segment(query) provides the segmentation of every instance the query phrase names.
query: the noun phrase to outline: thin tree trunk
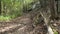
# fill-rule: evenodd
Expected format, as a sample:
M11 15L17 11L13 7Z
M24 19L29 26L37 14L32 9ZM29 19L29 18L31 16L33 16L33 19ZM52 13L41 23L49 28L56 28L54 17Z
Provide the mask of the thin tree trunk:
M57 18L56 17L55 6L55 0L49 0L50 3L49 4L50 9L51 13L51 19Z
M0 1L0 16L1 14L1 0Z

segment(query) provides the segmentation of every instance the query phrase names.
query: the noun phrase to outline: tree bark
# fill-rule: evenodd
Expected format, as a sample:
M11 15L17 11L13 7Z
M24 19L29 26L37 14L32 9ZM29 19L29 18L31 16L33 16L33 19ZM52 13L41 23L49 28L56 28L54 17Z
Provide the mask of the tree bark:
M1 14L1 0L0 1L0 16Z
M56 16L55 4L55 0L49 0L49 5L51 13L51 19L52 19L56 18L57 14Z
M55 3L54 5L55 1L56 0L40 0L41 2L41 8L43 9L40 13L41 15L44 19L45 25L46 25L48 30L48 34L54 34L54 33L51 27L50 26L50 20L56 18L55 17L55 5L54 7ZM51 17L51 19L49 18ZM50 32L50 30L51 30L51 31ZM50 15L51 15L51 16L50 16Z

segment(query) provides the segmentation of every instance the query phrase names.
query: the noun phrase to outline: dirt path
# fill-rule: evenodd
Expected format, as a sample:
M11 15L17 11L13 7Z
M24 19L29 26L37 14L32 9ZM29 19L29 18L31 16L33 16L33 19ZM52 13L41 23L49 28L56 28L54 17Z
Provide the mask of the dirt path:
M33 11L30 15L30 13L26 15L24 15L15 19L14 19L9 22L0 22L0 34L29 34L27 33L31 34L29 32L33 30L34 29L33 24L33 17L39 13L40 12L36 10L34 10L34 12ZM38 12L34 13L36 11ZM32 14L33 14L33 15L32 16ZM17 33L17 32L18 32L19 33Z
M47 29L45 25L43 24L38 24L35 28L33 25L33 20L27 17L28 18L25 17L19 20L18 18L18 21L14 22L9 22L3 23L5 22L1 23L0 24L0 28L1 26L0 30L0 34L46 34L47 33ZM53 27L56 28L59 33L60 33L60 20L57 21L55 20L56 21L52 22ZM55 24L56 24L56 25L55 26Z
M35 10L31 13L31 11L29 14L25 15L22 16L12 20L9 22L0 22L0 34L46 34L47 32L47 30L46 25L42 24L38 24L35 28L33 25L34 22L33 19L39 12L41 10L37 11L37 9ZM60 23L59 25L60 21L54 21L53 24L55 24L56 22L57 26L53 25L57 28L58 28L59 33L60 31L60 29L57 27L60 27ZM35 13L34 14L34 12L35 12Z

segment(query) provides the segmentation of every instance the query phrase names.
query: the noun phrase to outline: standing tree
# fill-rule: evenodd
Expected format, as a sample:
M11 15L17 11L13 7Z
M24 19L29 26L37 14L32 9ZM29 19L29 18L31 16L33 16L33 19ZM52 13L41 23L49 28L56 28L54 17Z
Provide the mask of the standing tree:
M49 5L51 13L51 17L52 19L56 18L57 15L57 11L55 9L56 5L55 4L55 0L49 0Z
M0 1L0 16L1 14L1 0Z
M40 11L41 16L44 18L45 25L46 24L48 31L48 34L54 34L53 30L52 29L50 25L50 21L51 21L51 19L55 19L57 15L56 13L58 12L55 10L56 8L55 7L57 6L55 5L55 0L40 0L40 3L41 3L41 9L42 9L42 11ZM51 18L51 19L50 19Z

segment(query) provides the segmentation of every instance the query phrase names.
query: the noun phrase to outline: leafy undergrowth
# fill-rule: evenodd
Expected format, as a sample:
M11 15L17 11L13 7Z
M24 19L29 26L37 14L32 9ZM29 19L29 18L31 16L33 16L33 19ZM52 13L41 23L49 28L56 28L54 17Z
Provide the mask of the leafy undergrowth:
M10 16L0 16L0 21L8 21L12 18Z
M54 32L54 34L58 34L58 32Z
M0 15L0 21L8 21L16 17L18 16L13 15L9 16L11 15L8 16Z

